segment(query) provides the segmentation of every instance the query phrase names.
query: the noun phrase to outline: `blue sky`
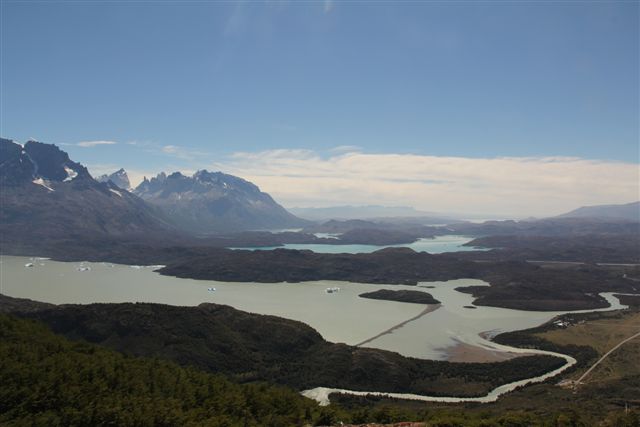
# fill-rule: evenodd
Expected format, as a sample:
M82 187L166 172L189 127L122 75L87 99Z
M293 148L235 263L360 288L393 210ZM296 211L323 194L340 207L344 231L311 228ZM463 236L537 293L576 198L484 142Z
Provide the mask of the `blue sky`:
M1 135L21 141L31 138L63 145L75 159L96 167L120 166L141 171L197 168L225 164L236 152L255 153L279 149L311 150L325 160L339 152L354 151L369 153L493 159L500 157L571 157L638 164L639 160L639 2L241 2L2 2ZM75 144L103 140L113 144Z

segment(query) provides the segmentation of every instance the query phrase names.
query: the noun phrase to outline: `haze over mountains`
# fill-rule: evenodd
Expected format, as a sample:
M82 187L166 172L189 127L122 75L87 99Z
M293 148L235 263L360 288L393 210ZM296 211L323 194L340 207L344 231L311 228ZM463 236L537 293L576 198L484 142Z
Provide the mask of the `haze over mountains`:
M640 201L626 204L616 205L607 205L587 206L579 208L558 216L560 218L593 218L613 220L617 220L640 221Z
M365 219L384 219L397 221L403 219L410 220L424 224L447 224L465 220L477 222L479 218L484 222L488 217L494 220L507 219L509 218L501 214L488 215L471 212L459 213L428 212L419 210L409 206L381 206L377 205L357 206L347 205L345 206L317 207L297 207L289 208L290 212L303 218L316 221ZM640 202L633 202L625 204L588 206L581 207L551 218L572 218L617 220L640 221ZM525 221L535 221L537 218L529 218Z
M344 206L318 207L297 207L289 208L290 212L305 219L322 221L323 220L337 219L342 220L398 217L423 218L434 223L445 223L453 220L452 218L438 213L421 211L409 206L381 206L377 205L357 206L348 205Z

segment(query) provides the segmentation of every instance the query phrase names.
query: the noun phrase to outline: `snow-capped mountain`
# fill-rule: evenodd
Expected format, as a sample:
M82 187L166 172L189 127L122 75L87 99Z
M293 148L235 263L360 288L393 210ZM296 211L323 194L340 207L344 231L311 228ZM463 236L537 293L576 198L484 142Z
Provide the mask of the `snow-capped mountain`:
M219 172L210 172L202 170L189 177L177 172L168 175L161 173L148 181L147 177L133 192L147 202L159 207L178 227L199 234L209 234L217 232L258 229L278 229L305 226L307 222L291 214L280 205L268 194L263 192L255 185L241 178Z
M121 189L111 182L100 183L93 179L85 167L69 159L68 154L52 144L30 141L22 145L8 139L0 139L0 226L5 244L12 241L23 243L51 239L94 239L103 236L130 236L162 232L172 228L162 219L162 215L135 195Z
M46 144L35 141L29 141L22 145L7 139L0 138L0 182L4 185L13 185L28 182L50 189L53 183L68 182L76 180L92 179L86 168L78 163L71 161L66 153L54 145Z
M127 172L122 168L117 171L109 175L103 174L95 179L99 182L106 182L110 181L120 188L129 191L133 190L130 183Z

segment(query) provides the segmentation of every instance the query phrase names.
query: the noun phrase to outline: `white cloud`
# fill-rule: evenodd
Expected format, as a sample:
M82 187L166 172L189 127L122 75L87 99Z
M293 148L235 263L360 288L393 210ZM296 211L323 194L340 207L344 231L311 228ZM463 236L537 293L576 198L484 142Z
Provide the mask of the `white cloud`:
M183 160L191 161L208 156L210 154L205 152L191 149L191 148L173 145L165 145L160 148L161 152L167 155Z
M86 141L78 142L76 145L80 147L85 147L85 148L98 146L105 145L114 145L118 143L116 141L102 140L95 140L93 141Z
M607 203L624 203L640 199L640 171L639 164L563 157L529 158L486 158L442 157L405 154L369 154L357 152L338 153L326 158L311 150L270 150L261 152L235 153L225 162L214 164L215 168L237 175L254 182L286 206L325 206L354 204L409 205L421 209L433 211L499 213L522 216L540 216L557 214L584 205Z

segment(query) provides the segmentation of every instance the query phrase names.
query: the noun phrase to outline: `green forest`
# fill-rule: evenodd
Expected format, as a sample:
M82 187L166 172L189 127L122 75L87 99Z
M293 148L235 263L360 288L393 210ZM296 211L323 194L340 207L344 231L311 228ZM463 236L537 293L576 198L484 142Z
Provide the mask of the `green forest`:
M130 357L89 344L69 341L50 332L42 325L35 322L2 315L0 319L0 357L2 364L0 371L0 420L3 425L67 426L74 425L183 426L193 425L224 426L275 426L296 425L312 421L318 409L315 403L286 388L262 384L235 384L220 376L154 359Z

